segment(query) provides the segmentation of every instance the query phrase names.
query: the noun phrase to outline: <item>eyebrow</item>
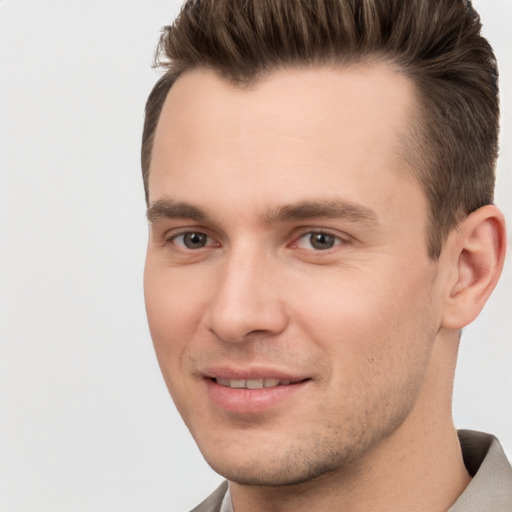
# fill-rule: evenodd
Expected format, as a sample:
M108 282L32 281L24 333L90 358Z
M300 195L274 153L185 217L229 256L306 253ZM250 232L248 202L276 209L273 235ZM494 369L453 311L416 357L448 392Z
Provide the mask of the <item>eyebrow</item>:
M148 207L147 212L147 218L150 224L162 219L189 219L199 222L203 222L209 219L209 216L205 210L191 204L183 202L178 202L168 199L162 199L155 202Z
M317 218L334 219L342 219L352 222L360 222L371 225L377 224L377 217L374 211L357 203L341 199L322 199L318 200L307 200L271 209L260 217L261 223L268 225L276 224L281 222L313 219ZM188 219L199 222L206 222L212 218L206 210L186 202L177 202L170 199L161 199L150 205L147 211L147 218L150 223L163 219Z
M377 224L377 216L373 210L356 203L341 199L336 199L332 200L326 199L324 200L308 200L297 203L276 208L264 215L263 221L269 224L297 220L305 220L317 218L336 219L343 219L352 222L362 222L368 224Z

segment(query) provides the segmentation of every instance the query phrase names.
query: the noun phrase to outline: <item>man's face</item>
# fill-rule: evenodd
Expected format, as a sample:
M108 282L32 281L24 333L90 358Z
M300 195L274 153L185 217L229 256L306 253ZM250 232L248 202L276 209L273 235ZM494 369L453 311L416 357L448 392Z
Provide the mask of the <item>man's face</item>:
M149 323L160 367L175 404L208 462L221 474L236 482L275 485L302 481L345 466L377 448L383 440L421 417L430 357L440 318L436 265L427 257L426 234L428 205L419 185L411 176L400 155L399 134L407 134L410 109L414 107L414 90L408 79L383 65L338 69L281 70L247 89L239 89L206 70L195 70L180 77L167 96L156 133L149 183L151 229L145 273L145 292Z

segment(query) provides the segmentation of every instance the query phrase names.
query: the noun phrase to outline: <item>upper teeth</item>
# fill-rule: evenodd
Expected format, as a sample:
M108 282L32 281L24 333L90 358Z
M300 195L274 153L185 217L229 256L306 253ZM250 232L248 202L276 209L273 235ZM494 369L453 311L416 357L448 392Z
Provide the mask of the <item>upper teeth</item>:
M258 389L278 386L279 385L286 385L290 384L291 380L281 380L273 378L251 379L244 380L232 379L228 379L216 378L217 383L223 386L234 388Z

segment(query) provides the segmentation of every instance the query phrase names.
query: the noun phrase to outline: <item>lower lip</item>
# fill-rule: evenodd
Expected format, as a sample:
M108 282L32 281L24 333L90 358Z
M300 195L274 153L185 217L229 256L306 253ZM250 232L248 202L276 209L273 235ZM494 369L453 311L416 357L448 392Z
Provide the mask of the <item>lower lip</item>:
M286 385L258 389L232 388L220 385L212 379L206 379L206 383L209 396L214 405L224 411L241 415L246 414L255 414L267 411L281 404L305 388L309 381L303 381Z

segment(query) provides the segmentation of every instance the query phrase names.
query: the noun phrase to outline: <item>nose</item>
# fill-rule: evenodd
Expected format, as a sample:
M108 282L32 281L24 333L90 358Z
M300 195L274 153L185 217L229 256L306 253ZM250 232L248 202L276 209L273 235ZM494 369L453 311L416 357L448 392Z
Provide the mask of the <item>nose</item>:
M223 263L223 267L218 276L213 296L206 313L206 320L207 328L222 340L233 343L274 336L283 331L288 323L288 318L279 281L279 275L278 268L262 255L248 254L248 250L229 255Z

